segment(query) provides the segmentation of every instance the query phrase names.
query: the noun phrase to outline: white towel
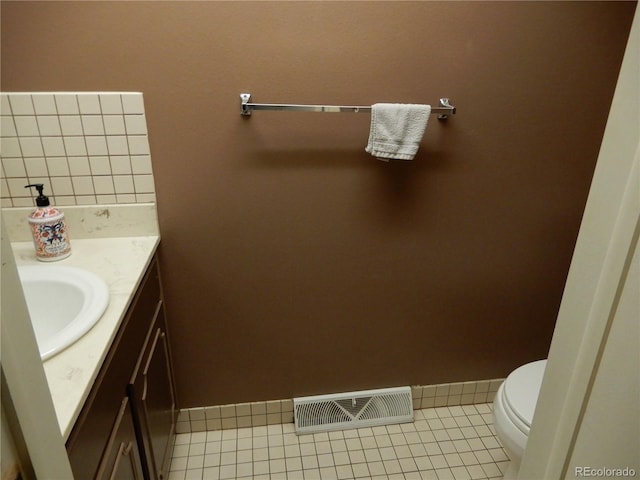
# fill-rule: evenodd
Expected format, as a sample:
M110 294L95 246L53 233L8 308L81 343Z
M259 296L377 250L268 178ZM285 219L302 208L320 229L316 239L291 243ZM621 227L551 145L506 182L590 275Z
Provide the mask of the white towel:
M412 160L418 149L430 115L431 105L379 103L372 105L370 134L366 151L372 155L384 161L391 159Z

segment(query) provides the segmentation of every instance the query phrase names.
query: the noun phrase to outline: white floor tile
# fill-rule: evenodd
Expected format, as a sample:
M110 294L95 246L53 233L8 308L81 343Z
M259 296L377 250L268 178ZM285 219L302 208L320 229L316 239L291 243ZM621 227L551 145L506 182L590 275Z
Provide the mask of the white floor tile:
M496 437L491 422L491 404L479 404L454 407L440 407L415 411L415 422L401 424L295 436L294 424L274 425L217 431L177 434L168 480L225 480L229 479L278 480L348 480L352 479L409 480L484 480L500 477L508 462L508 458Z

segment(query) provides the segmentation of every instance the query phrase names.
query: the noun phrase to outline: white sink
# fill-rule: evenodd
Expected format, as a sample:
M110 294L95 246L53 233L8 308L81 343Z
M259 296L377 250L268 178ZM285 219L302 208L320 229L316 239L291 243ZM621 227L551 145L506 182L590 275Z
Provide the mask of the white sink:
M50 358L74 343L90 330L101 317L109 304L109 293L107 284L95 274L76 267L45 265L18 266L19 274L42 360Z

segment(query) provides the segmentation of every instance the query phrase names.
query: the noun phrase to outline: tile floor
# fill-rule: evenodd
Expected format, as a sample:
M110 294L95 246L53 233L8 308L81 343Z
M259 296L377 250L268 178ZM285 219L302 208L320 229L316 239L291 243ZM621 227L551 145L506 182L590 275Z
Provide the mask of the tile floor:
M177 435L168 480L188 480L267 479L271 480L344 479L468 480L501 478L508 458L495 436L492 424L491 404L469 405L415 410L413 423L346 430L296 436L293 424L288 424L181 434Z

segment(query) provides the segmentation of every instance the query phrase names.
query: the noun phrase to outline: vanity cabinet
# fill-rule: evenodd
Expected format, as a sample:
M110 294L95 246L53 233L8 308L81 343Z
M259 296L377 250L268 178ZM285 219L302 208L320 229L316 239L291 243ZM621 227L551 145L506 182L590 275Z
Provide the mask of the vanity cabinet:
M67 442L67 450L74 475L77 480L100 479L114 479L159 480L166 479L175 429L176 415L175 393L158 264L154 257L124 318Z
M135 434L133 419L129 405L129 398L124 396L116 421L114 428L109 439L105 453L102 458L96 477L97 480L143 480L143 475L140 455Z
M156 318L150 329L144 351L128 386L128 390L139 431L139 437L144 445L144 462L150 479L166 479L168 475L175 424L175 400L172 385L171 365L163 310L160 307Z

